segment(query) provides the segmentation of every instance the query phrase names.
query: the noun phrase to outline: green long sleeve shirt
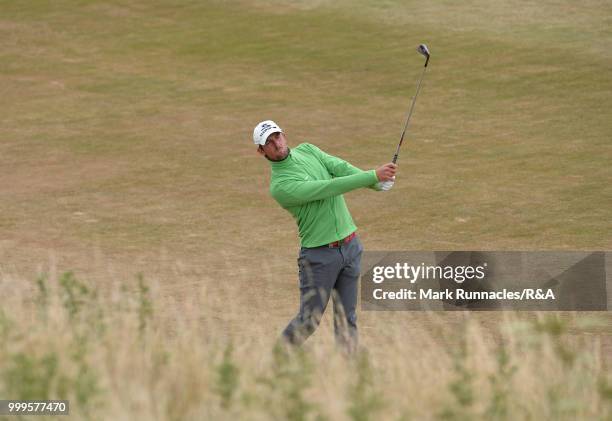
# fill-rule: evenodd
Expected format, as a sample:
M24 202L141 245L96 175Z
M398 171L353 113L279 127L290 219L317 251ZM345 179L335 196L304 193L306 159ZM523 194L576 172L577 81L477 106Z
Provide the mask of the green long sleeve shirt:
M312 144L303 143L290 151L289 155L284 160L276 162L271 161L271 176L270 191L273 198L296 219L302 247L316 247L334 242L346 237L357 229L346 205L343 194L352 190L363 187L377 188L378 179L374 170L362 171L343 160L327 154Z

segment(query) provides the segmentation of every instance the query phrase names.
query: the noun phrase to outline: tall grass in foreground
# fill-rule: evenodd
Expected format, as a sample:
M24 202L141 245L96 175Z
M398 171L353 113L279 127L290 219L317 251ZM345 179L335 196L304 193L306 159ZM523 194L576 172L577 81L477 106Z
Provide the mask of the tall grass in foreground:
M428 329L407 331L388 322L390 314L370 313L375 329L368 329L368 347L349 359L335 349L329 334L309 342L305 348L290 352L275 344L275 337L260 336L255 326L251 335L233 336L210 308L220 309L228 304L201 290L179 301L139 277L130 285L111 282L101 289L67 272L56 279L39 278L35 283L0 277L0 399L70 399L72 419L144 420L239 419L337 420L418 419L466 420L471 419L609 419L612 414L612 382L602 363L598 337L568 333L568 321L553 315L540 315L527 321L510 316L491 333L467 316L454 342L445 340L446 326L436 326L435 314Z

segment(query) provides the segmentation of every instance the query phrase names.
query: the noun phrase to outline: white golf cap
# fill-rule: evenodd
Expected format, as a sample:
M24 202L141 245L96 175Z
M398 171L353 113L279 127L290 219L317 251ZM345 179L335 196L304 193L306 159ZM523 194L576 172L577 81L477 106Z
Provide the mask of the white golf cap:
M272 120L266 120L259 123L255 128L253 132L253 140L256 145L265 145L267 139L270 134L279 132L282 133L282 129Z

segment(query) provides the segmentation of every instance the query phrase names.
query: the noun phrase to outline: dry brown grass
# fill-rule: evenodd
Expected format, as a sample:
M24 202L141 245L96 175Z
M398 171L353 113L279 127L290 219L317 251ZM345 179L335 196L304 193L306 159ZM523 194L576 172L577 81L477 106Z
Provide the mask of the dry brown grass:
M288 352L275 346L277 317L274 312L253 314L248 291L230 283L218 283L205 276L190 287L183 295L167 289L159 280L123 280L110 277L101 285L65 274L34 282L3 274L0 283L3 300L0 307L1 365L0 396L15 398L70 398L72 419L146 420L157 419L355 419L607 419L612 412L611 381L602 352L602 341L610 327L600 315L559 315L533 314L529 317L508 313L457 314L452 324L444 313L403 314L379 312L362 312L360 353L349 359L333 345L331 327L327 320L302 351Z
M56 355L64 373L74 380L80 364L70 356L76 338L57 295L44 325L27 294L39 292L29 281L46 272L55 290L64 270L71 270L98 290L108 329L104 335L88 337L87 367L93 367L105 402L91 410L118 419L160 418L186 407L192 416L269 418L286 409L281 390L268 390L257 378L274 375L272 344L297 307L296 271L297 242L294 221L269 198L267 163L255 154L249 139L252 127L263 118L275 118L286 130L292 146L306 140L365 169L390 159L421 64L411 45L426 41L434 54L400 162L400 176L390 195L361 191L346 195L366 250L463 250L608 249L612 248L610 118L611 101L609 3L592 0L580 7L570 2L500 2L436 3L295 1L237 2L80 2L59 0L24 4L8 1L0 3L0 264L4 312L14 323L19 339L4 343L2 369L8 368L12 355L44 356L45 348ZM558 315L567 331L560 338L534 331L536 315L360 313L361 342L369 351L375 391L388 397L386 417L398 417L404 410L417 419L435 415L447 405L460 410L448 386L459 376L451 357L463 340L469 347L465 365L477 365L475 385L487 384L503 341L516 365L513 410L539 418L555 418L561 395L574 415L603 415L605 398L592 382L609 374L607 359L612 353L608 316L597 330L583 326L583 319L601 315ZM346 417L357 366L334 352L328 318L307 345L306 357L313 365L312 384L303 391L329 418ZM235 407L223 409L213 384L224 347L233 342L232 360L241 372ZM138 293L133 281L139 271L151 282L154 313L143 339L138 339ZM481 415L491 400L491 387L482 389L470 410ZM580 358L563 367L557 341ZM513 346L533 339L539 346L525 353ZM567 379L568 388L553 389ZM56 328L69 330L54 336Z

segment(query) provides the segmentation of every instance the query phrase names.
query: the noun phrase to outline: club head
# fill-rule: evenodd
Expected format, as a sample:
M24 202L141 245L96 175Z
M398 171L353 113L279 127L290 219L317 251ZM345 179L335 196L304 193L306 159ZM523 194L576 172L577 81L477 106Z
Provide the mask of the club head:
M430 57L430 53L426 45L425 44L421 44L417 47L417 51L421 54L424 55L427 59Z

